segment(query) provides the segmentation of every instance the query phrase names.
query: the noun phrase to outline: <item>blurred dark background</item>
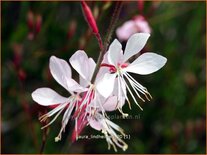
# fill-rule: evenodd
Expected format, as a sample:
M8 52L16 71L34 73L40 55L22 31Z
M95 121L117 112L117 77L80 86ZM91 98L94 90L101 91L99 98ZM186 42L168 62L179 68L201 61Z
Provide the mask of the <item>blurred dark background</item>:
M160 54L168 58L168 63L160 70L153 74L145 76L134 76L140 83L147 87L153 97L152 101L142 104L143 110L142 113L134 103L131 111L126 104L124 110L134 116L126 120L111 117L113 121L122 127L130 138L124 140L129 144L129 149L125 152L119 149L118 153L201 153L205 153L206 139L206 66L206 25L205 21L206 17L206 2L144 2L144 15L148 21L152 30L151 36L146 46L146 50ZM42 141L43 130L40 129L42 125L38 120L39 115L45 113L48 109L40 106L31 99L31 92L40 87L49 87L64 95L68 95L66 91L52 78L48 69L50 56L54 55L66 60L78 49L84 49L88 55L97 60L99 49L96 39L91 33L84 19L79 2L1 2L1 33L2 47L1 51L2 71L1 78L2 102L2 120L1 124L2 144L1 148L2 153L39 153L40 148ZM75 123L70 122L61 142L55 143L54 139L58 133L61 126L61 117L49 127L44 153L114 153L113 149L107 151L107 144L104 139L81 139L71 145L70 138ZM115 2L105 1L107 2L87 2L91 8L96 18L102 37L105 35L114 9ZM137 2L125 2L117 26L119 26L139 13L137 6ZM87 126L81 135L92 135L102 134ZM121 114L112 112L112 116ZM74 78L78 79L75 71ZM117 37L114 32L113 38Z

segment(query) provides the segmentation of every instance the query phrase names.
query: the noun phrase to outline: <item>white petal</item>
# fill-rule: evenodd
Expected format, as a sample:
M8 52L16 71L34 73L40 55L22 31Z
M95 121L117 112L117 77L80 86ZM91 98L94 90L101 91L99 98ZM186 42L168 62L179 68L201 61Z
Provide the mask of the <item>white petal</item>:
M103 105L104 110L109 111L113 111L117 109L118 107L117 96L112 96L108 98L107 99Z
M71 69L67 62L65 60L58 58L54 56L52 56L50 57L50 61L49 65L50 71L55 80L67 90L68 90L68 84L67 82L70 78L71 80Z
M87 80L90 81L91 81L92 76L94 72L96 65L96 64L92 58L89 58L88 61L88 68L87 72L88 70L87 75Z
M76 82L76 81L72 79L68 79L67 84L68 82L68 90L72 92L83 92L87 90L87 88L83 87Z
M32 94L32 97L34 101L41 105L46 106L60 104L65 102L69 99L64 97L63 97L57 93L53 90L49 88L40 88L36 89Z
M89 82L85 80L82 76L79 76L79 82L82 87L87 87L89 84Z
M118 40L116 38L111 44L108 51L108 59L109 63L115 65L113 66L117 66L118 62L119 62L120 52L122 50L122 46Z
M70 61L70 63L72 66L79 74L80 75L85 79L86 79L85 71L84 68L85 70L85 65L88 61L88 57L84 51L80 50L79 50L75 52L71 57L69 61Z
M112 74L106 73L100 81L98 81L96 87L99 93L106 98L110 96L113 90L116 76L116 74Z
M101 123L97 121L94 119L89 119L89 122L90 126L96 130L100 131L102 128L102 127Z
M84 64L87 65L88 65L87 70L84 71L88 72L84 74L86 74L85 77L87 79L85 79L81 76L79 76L79 81L81 86L83 87L87 87L90 83L92 76L93 75L96 64L92 58L89 58L88 60L88 64Z
M128 72L136 73L142 75L150 74L154 72L155 72L164 66L167 61L168 60L164 57L160 55L153 53L148 52L150 53L145 53L140 56L133 62L127 67L124 69Z
M131 57L136 54L140 52L141 50L145 45L150 35L151 34L145 33L137 33L133 35L132 35L127 42L124 54L124 60L125 62Z

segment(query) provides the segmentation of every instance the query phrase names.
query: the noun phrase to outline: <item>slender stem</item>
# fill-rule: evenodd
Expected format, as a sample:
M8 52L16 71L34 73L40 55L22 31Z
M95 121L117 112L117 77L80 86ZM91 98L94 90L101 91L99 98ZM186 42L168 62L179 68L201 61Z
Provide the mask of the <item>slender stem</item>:
M40 150L40 154L43 154L45 148L46 140L48 135L48 131L49 131L48 127L44 129L43 133L42 142Z
M100 34L101 33L98 33L93 35L97 36L95 37L97 38L100 49L101 51L103 49L103 45L102 40Z
M42 154L43 154L45 148L46 142L49 132L49 127L47 127L44 129L43 130L42 142L39 153ZM48 123L48 119L47 122L43 122L43 126L47 124Z
M18 79L20 87L20 96L21 100L20 102L22 106L25 113L26 113L26 117L31 134L32 139L35 147L38 151L38 148L39 150L37 137L36 135L34 126L32 122L32 119L31 114L29 109L29 105L25 99L24 94L23 96L24 92L24 83L19 77Z
M99 70L101 66L101 63L103 59L104 55L106 52L106 51L108 48L109 43L115 28L116 23L117 23L120 12L123 5L123 4L122 0L121 2L116 2L116 5L115 10L111 19L110 25L109 25L106 37L105 38L104 46L100 52L100 54L98 58L96 66L91 80L91 83L94 83Z

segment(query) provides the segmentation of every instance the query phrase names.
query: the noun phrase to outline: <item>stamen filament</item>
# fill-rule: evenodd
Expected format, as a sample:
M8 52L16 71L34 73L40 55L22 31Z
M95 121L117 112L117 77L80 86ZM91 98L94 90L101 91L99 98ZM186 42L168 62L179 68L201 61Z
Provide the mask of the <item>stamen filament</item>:
M125 81L123 75L121 73L121 78L122 76L123 81L125 84L127 88L127 89L132 97L134 101L139 107L142 111L143 111L143 110L136 100L134 96L129 87Z

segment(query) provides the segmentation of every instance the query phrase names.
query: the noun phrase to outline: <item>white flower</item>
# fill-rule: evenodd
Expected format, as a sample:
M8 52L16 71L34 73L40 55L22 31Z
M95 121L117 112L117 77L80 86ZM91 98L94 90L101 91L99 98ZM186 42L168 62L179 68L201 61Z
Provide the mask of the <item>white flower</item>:
M110 46L107 53L106 52L107 61L103 61L102 66L107 67L109 72L105 74L103 78L97 83L97 89L101 95L102 95L106 98L111 94L114 88L115 82L119 83L118 84L118 101L124 96L130 105L126 92L125 87L129 92L133 99L135 103L139 106L141 110L143 110L138 103L132 91L133 90L138 97L142 100L145 101L141 96L140 93L144 95L146 99L150 100L151 96L147 89L137 82L128 72L142 75L146 75L155 72L164 66L167 60L166 58L160 55L151 52L145 53L140 56L130 64L127 60L134 55L140 52L145 45L150 35L151 34L145 33L138 33L131 36L128 41L123 55L122 46L119 41L115 39ZM130 88L131 85L132 90Z
M87 92L83 95L82 100L80 106L80 111L83 111L87 109L87 114L92 115L93 115L93 111L91 110L95 110L98 108L99 111L100 109L104 117L105 113L105 110L103 106L105 103L106 99L97 92L96 85L97 81L99 81L105 73L106 72L99 72L95 81L93 84L90 82L96 65L92 58L88 58L88 57L84 51L79 50L71 56L70 60L69 60L72 67L79 73L80 77L80 84L88 88ZM113 102L110 102L112 107L117 104L117 102L111 103ZM112 97L115 95L111 94ZM108 95L107 98L109 97Z
M53 90L49 88L39 88L35 90L32 94L32 97L34 101L43 106L50 106L57 105L55 108L46 114L40 117L40 121L44 121L48 118L54 115L56 116L49 123L43 127L42 128L42 129L48 126L53 123L63 110L65 110L62 121L62 126L60 131L58 135L55 139L55 141L57 141L61 140L61 135L62 131L64 131L67 124L71 116L73 109L77 106L81 99L78 93L82 92L87 91L87 89L78 84L76 81L71 78L71 69L67 62L54 56L51 56L50 59L50 66L49 64L50 71L55 80L67 90L71 95L70 97L63 97ZM77 93L74 92L79 92Z
M96 87L96 83L105 75L106 71L102 70L99 72L95 81L93 84L90 82L95 68L95 63L92 58L88 58L88 57L84 51L79 50L71 56L70 60L69 60L72 67L79 73L80 77L80 84L88 88L87 92L85 92L80 103L77 113L75 115L76 119L75 128L76 128L72 135L74 141L75 137L77 139L80 132L85 124L87 124L86 119L93 117L96 113L98 111L103 118L107 117L106 111L113 111L122 107L125 101L125 97L122 97L122 101L118 106L118 100L116 95L116 91L115 87L113 93L112 93L106 98L101 95L97 90Z
M123 136L125 135L123 129L122 129L117 125L108 119L104 117L100 113L96 112L94 116L93 114L93 117L88 118L89 123L91 127L99 131L101 130L104 134L107 142L108 144L108 149L110 149L111 145L112 145L115 151L117 151L116 146L117 146L123 149L124 152L128 147L128 146L115 131L117 131Z

